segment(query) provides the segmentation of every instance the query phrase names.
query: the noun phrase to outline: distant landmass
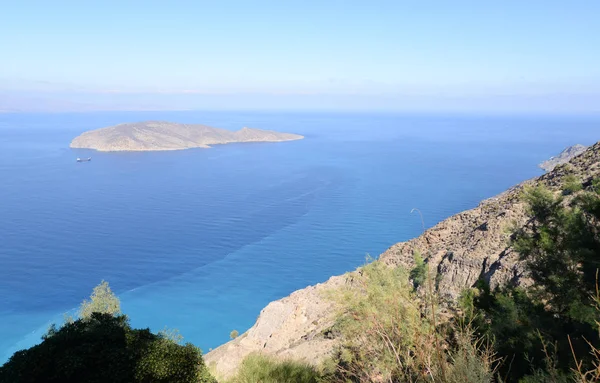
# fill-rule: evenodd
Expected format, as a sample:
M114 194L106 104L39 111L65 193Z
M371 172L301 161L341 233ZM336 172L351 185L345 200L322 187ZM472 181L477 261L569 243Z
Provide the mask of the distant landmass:
M212 145L233 143L252 142L278 142L304 139L301 135L249 128L245 127L237 131L232 131L199 124L185 124L161 121L144 121L146 122L125 123L86 132L72 140L70 147L92 149L100 151L156 151L177 150L193 148L208 148Z
M550 159L539 164L539 167L547 171L551 171L557 166L566 163L576 156L584 152L588 148L585 146L580 144L576 144L567 148L562 151L559 155L551 157Z

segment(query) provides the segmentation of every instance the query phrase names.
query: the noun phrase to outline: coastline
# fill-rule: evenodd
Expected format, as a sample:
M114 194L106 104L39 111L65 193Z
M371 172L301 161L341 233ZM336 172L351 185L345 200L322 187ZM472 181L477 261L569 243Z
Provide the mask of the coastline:
M528 286L531 282L517 253L507 246L510 234L504 229L510 225L524 226L529 218L520 194L524 187L542 184L556 192L563 179L574 173L585 181L600 175L600 141L587 150L569 161L569 167L558 167L545 174L522 182L493 197L482 200L475 208L466 210L443 220L413 239L395 244L379 256L376 262L383 262L392 267L413 268L415 252L422 253L436 282L436 288L442 298L450 302L456 300L463 289L471 287L482 277L493 288L510 283L517 286ZM353 271L345 274L331 277L325 282L297 290L288 296L270 303L261 311L254 325L246 332L206 354L205 359L218 376L227 377L231 376L245 357L255 351L285 359L289 358L306 362L316 366L332 353L336 344L335 337L327 335L335 319L336 310L333 303L321 293L326 290L339 288L351 283L353 273L358 271Z
M209 149L215 146L227 145L232 144L246 144L269 143L274 143L294 141L306 139L302 135L301 138L297 138L292 140L278 140L256 141L242 141L236 142L220 143L208 145L204 145L188 147L176 148L155 148L133 149L108 149L84 147L76 146L72 146L72 142L69 146L69 148L74 149L95 150L94 151L106 153L115 152L155 152L174 151L194 149Z

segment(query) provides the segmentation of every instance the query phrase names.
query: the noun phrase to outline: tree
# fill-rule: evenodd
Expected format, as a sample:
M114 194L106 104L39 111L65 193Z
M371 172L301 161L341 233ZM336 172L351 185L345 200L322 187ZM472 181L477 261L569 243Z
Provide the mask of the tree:
M132 329L126 316L94 312L90 317L76 320L66 324L51 336L45 338L41 344L15 353L6 364L0 367L0 383L32 383L36 382L59 383L89 383L112 382L117 383L144 382L216 383L206 369L200 350L191 344L180 345L160 335L153 334L147 329Z
M544 187L525 190L524 197L533 218L529 226L517 232L514 247L525 261L532 278L535 282L532 291L538 300L547 303L550 310L557 316L570 320L594 324L596 319L593 304L596 282L596 272L600 265L600 196L594 192L586 192L576 196L568 203L561 197L555 197Z
M103 313L115 316L121 313L120 302L117 296L112 291L109 286L108 282L103 280L99 285L94 288L89 300L84 300L81 305L79 311L79 317L83 319L90 319L94 312Z
M519 253L534 283L527 289L510 287L490 292L489 287L475 297L474 302L484 320L475 315L480 331L495 341L495 349L504 361L500 368L500 376L509 381L521 381L534 382L566 380L572 374L574 355L581 364L577 368L584 371L598 365L598 359L588 350L600 347L600 339L597 329L598 312L597 275L600 262L600 181L582 182L571 176L564 180L563 194L556 194L542 186L524 189L523 197L531 217L527 225L513 233L512 245Z
M29 349L16 352L0 369L0 383L32 383L36 382L61 383L131 382L150 383L217 383L206 368L200 350L190 343L182 344L182 336L175 330L164 330L155 335L148 329L132 329L127 317L121 313L119 300L111 290L107 282L103 281L95 287L89 301L85 299L80 307L78 320L69 319L62 327L52 325L40 344Z

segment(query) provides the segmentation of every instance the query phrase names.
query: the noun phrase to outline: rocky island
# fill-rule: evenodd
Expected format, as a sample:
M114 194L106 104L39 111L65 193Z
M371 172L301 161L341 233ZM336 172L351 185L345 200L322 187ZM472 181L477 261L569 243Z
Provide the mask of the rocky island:
M208 148L212 145L249 142L278 142L304 139L301 135L249 128L245 127L237 131L232 131L199 124L185 124L161 121L144 121L146 122L125 123L86 132L72 140L70 147L90 149L101 151L154 151L177 150L193 148Z

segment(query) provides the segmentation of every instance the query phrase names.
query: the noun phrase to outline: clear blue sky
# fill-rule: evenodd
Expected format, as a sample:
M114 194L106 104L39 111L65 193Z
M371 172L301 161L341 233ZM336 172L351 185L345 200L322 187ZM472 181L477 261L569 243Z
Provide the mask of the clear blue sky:
M544 106L544 99L572 111L600 110L600 0L530 0L476 1L426 0L365 1L226 1L138 1L116 0L90 1L4 1L0 15L0 91L6 96L53 98L68 101L105 102L110 98L127 103L163 106L208 107L251 105L258 108L276 100L288 100L291 106L317 106L325 102L341 108L354 108L355 104L394 109L445 109L449 104L464 103L460 108L483 108L499 102L510 110L510 105L522 108L525 99Z

